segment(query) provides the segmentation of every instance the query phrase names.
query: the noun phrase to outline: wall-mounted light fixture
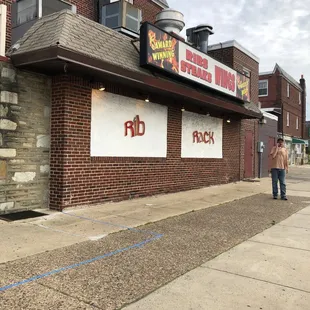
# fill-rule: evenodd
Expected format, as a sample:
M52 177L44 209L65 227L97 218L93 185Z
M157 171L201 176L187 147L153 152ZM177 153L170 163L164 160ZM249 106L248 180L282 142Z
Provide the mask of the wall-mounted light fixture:
M148 96L145 100L145 102L149 103L148 102L150 101Z
M184 106L183 108L182 106L181 111L184 112L185 110Z
M227 123L231 123L231 120L229 119L226 120Z
M104 91L105 89L106 88L102 85L100 85L99 90L100 91Z
M206 116L210 116L210 115L209 111L207 114L206 112Z

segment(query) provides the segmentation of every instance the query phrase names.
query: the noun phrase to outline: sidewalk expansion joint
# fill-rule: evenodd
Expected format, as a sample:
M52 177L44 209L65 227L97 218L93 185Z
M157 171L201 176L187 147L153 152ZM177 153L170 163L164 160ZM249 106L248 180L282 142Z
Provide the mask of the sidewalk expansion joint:
M277 226L287 227L290 228L294 228L301 229L310 230L310 228L308 227L293 226L291 225L277 224Z
M310 252L310 250L308 249L299 248L287 246L276 244L265 242L252 240L248 240L248 242L256 243L261 244L273 246L278 247L289 249L295 250L302 251Z
M291 289L297 291L304 292L302 293L310 294L310 291L305 290L286 285L273 282L261 279L255 278L250 276L242 275L237 273L231 272L224 270L219 269L206 266L201 266L197 268L203 268L220 272L236 276L243 278L249 279L265 283L270 284L284 288Z
M41 283L37 283L41 286L51 290L57 293L59 293L63 295L71 298L74 299L79 302L83 302L83 303L88 305L95 309L102 310L104 310L105 309L91 303L90 302L83 299L79 298L76 296L71 295L61 290L55 288L46 284Z

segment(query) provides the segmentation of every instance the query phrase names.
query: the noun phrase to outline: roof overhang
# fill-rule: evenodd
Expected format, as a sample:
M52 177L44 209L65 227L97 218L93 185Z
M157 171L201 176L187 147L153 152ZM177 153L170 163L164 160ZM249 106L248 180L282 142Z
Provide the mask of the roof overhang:
M95 58L93 58L59 46L52 46L45 49L25 53L15 54L11 56L12 63L17 67L46 74L53 75L64 73L98 78L98 81L104 78L116 82L125 84L145 91L164 94L166 96L186 100L192 104L208 107L215 110L220 110L227 115L235 115L240 118L257 119L262 117L261 113L244 107L244 102L215 94L217 93L203 91L185 84L179 83L167 78L149 74L145 74L140 71L129 70L125 68L111 64Z

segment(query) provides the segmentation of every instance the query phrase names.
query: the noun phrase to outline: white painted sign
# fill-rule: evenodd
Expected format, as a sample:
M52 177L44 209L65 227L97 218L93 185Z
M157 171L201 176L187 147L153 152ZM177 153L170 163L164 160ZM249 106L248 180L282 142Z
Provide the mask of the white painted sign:
M7 9L6 5L2 4L0 4L0 56L5 56L6 37L6 21Z
M222 158L223 156L222 152L223 128L223 120L204 115L199 114L185 111L182 117L182 145L181 158Z
M167 107L153 103L139 100L97 90L92 90L91 130L91 156L110 157L167 157L167 127L168 111Z

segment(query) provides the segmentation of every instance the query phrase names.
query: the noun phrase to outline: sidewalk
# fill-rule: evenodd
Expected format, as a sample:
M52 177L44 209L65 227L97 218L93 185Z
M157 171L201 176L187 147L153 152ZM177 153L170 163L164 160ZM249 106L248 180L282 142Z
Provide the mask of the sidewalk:
M223 310L230 309L240 310L246 309L283 310L308 310L310 306L310 277L309 273L310 251L310 197L307 202L309 206L291 216L287 219L242 243L164 286L146 297L123 309L130 310L163 310L178 309L182 310L197 309ZM288 182L290 195L310 196L310 182L299 182L304 179L310 180L309 171L294 170Z
M197 309L223 310L230 309L240 310L245 309L282 310L308 310L310 305L310 277L309 273L310 251L310 207L308 207L275 226L263 232L203 265L184 275L134 304L125 308L127 310L163 310L178 309L182 310Z
M64 211L67 213L73 213L78 216L83 217L90 217L99 221L103 221L115 224L115 226L107 225L103 227L100 223L90 222L81 218L73 217L57 212L46 210L37 210L41 212L49 214L39 218L8 223L0 220L0 229L1 235L8 236L8 238L0 238L0 248L2 249L0 257L0 263L6 262L51 250L58 249L88 240L94 241L99 240L107 236L108 234L123 230L127 227L135 227L193 211L202 209L251 196L253 195L270 191L270 180L267 178L258 183L241 182L230 184L205 188L197 190L124 201L117 203L109 203L102 205L79 208L73 208Z
M71 209L61 213L53 213L42 219L0 224L0 233L6 237L1 239L1 258L4 262L0 266L0 309L16 309L31 310L35 309L54 310L100 309L109 310L120 309L127 305L133 309L214 309L291 309L304 310L304 304L308 304L309 281L307 274L309 263L309 229L300 227L308 227L310 215L305 207L310 206L310 170L292 169L288 181L289 201L273 200L270 194L270 179L263 180L259 183L239 183L174 194L101 205L95 208ZM192 291L196 294L194 299L188 293Z

